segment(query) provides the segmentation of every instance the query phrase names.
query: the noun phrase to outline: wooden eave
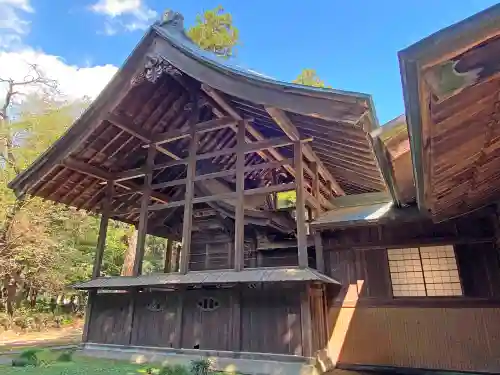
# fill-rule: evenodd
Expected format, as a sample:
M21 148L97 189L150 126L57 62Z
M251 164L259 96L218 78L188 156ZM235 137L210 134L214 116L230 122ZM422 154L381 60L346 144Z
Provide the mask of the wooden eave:
M103 277L80 283L75 284L73 288L82 290L95 289L127 289L141 287L169 287L209 285L216 286L229 285L241 283L248 284L278 282L319 282L327 284L340 285L338 281L323 274L312 268L305 268L288 267L284 268L246 269L240 271L228 270L220 270L192 271L186 274L174 273L164 273L134 276Z
M414 173L417 203L420 210L430 212L435 221L439 221L461 215L492 203L500 197L498 190L500 166L495 160L500 151L500 146L497 141L499 135L493 123L498 123L498 96L500 85L498 72L483 79L480 72L476 78L456 89L450 90L449 94L436 94L435 81L430 81L430 73L434 77L448 65L455 69L455 63L471 52L492 43L498 44L500 36L500 5L496 5L434 34L400 52L399 57ZM463 78L474 78L466 70ZM497 52L491 55L493 60L499 56Z
M385 180L395 204L400 207L401 206L410 204L415 201L415 189L413 175L413 164L412 164L407 127L405 115L403 114L370 133L370 136Z
M181 186L186 172L186 156L190 138L187 123L190 112L196 108L200 112L199 133L199 150L206 161L196 181L214 177L228 184L234 184L236 131L236 123L247 118L246 141L249 147L245 159L246 183L254 184L264 192L272 179L273 170L281 170L285 179L293 179L292 143L305 139L303 153L305 161L306 187L311 190L317 188L321 195L314 204L328 206L330 197L353 193L386 190L366 134L377 125L370 96L332 90L308 88L274 81L228 66L209 58L185 37L182 27L172 24L155 24L146 34L117 73L94 102L63 136L8 185L17 195L30 194L86 210L101 212L106 181L116 181L111 217L137 225L148 144L154 144L159 156L152 167L154 172L150 206L171 206L166 215L152 210L149 218L152 223L163 223L170 218L184 193ZM313 177L315 169L319 175L316 184Z

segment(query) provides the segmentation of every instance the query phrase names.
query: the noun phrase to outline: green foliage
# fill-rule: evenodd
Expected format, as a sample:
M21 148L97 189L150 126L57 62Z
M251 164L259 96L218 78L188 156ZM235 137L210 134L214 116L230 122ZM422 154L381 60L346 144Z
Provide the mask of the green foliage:
M203 359L191 361L190 367L191 373L193 375L208 375L212 373L213 371L213 367L211 362L209 359L203 358Z
M56 362L71 362L75 351L75 349L67 350L62 352L48 349L38 349L28 349L24 351L16 358L12 362L12 366L16 367L35 366L45 366L50 365Z
M168 365L162 366L159 370L158 375L190 375L193 373L190 373L187 367L178 364L176 365Z
M225 12L220 5L217 8L205 11L202 15L198 15L196 19L196 24L188 30L187 35L204 50L210 51L224 58L233 57L235 48L238 43L239 37L238 29L233 26L231 14Z
M299 76L292 82L297 84L315 87L322 88L331 88L331 86L327 86L319 77L314 69L303 69Z

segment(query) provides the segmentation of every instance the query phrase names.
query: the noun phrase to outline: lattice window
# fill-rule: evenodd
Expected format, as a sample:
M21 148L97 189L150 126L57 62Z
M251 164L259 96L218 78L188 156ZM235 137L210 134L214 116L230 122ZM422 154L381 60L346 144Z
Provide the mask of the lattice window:
M218 301L215 299L211 297L205 297L201 299L200 299L197 304L198 308L199 308L204 311L213 311L217 309L220 305Z
M394 297L411 296L459 296L463 294L462 291L453 246L448 245L444 246L433 246L416 248L396 249L387 249L393 292Z

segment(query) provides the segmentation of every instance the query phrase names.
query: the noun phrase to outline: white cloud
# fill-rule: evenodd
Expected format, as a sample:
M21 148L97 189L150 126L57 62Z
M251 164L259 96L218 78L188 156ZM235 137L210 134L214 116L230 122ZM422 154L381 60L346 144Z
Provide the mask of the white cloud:
M0 78L18 81L23 81L30 72L31 64L36 64L38 68L47 78L57 81L59 91L64 99L73 100L85 97L95 98L109 81L118 68L110 64L92 66L88 64L84 66L69 65L61 57L52 55L23 44L23 37L30 32L29 23L24 17L36 12L28 0L0 0ZM19 87L19 91L23 94L30 94L40 88L33 87ZM0 87L0 101L2 101L6 87L3 83ZM23 95L19 95L17 99L22 101Z
M149 7L141 0L99 0L89 8L96 13L104 15L106 19L104 34L111 35L116 33L118 28L124 29L128 31L142 30L148 27L157 16L157 12Z
M21 36L29 33L30 27L30 22L22 17L25 15L22 13L33 13L34 10L30 4L29 0L0 0L0 48L5 48L13 44L17 44L20 42Z
M29 48L23 50L14 52L0 52L0 78L8 78L18 81L24 80L30 68L30 64L36 64L41 71L49 78L57 81L60 92L68 99L77 99L85 97L95 98L109 81L118 68L109 64L105 65L88 67L81 67L66 64L60 57L43 53ZM30 88L27 93L31 92L36 88Z

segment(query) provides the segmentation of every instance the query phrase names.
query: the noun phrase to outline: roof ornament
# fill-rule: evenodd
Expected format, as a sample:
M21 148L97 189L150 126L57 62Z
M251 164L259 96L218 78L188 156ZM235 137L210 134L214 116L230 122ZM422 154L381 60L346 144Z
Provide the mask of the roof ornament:
M166 73L172 76L182 76L182 72L175 67L167 60L163 57L158 54L147 54L146 57L146 61L144 65L144 70L138 74L133 77L131 82L134 87L141 84L145 81L155 84L160 78L164 73Z
M175 28L184 32L184 18L182 14L169 9L167 9L163 14L161 21L159 22L159 26L164 27L170 27Z

